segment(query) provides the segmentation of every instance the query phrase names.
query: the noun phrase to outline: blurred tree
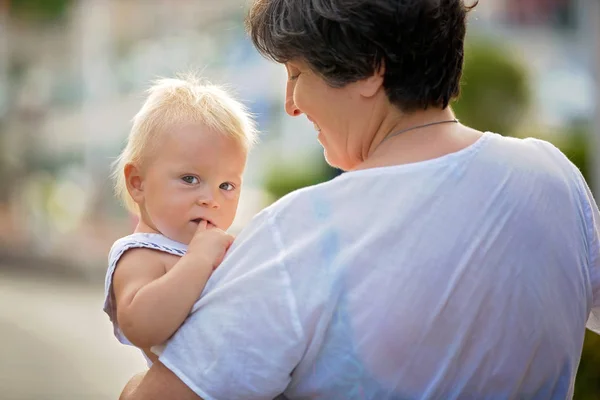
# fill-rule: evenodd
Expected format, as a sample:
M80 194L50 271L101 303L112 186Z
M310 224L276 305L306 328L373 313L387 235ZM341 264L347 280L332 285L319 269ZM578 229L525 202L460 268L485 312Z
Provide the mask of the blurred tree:
M600 398L600 336L587 330L584 343L582 357L579 367L576 381L575 382L574 400L596 400Z
M317 155L314 160L310 160L300 165L292 165L284 161L277 161L269 168L265 178L265 188L276 200L295 190L327 181L339 175L340 171L328 165L321 154Z
M591 164L589 146L590 124L586 122L574 122L569 128L562 131L562 140L559 140L554 143L581 171L588 184L592 182L590 174Z
M66 15L66 12L73 0L9 0L9 8L11 17L15 17L21 19L25 19L42 22L51 22Z
M461 122L476 129L484 131L490 131L505 135L512 135L521 119L525 114L530 103L527 74L523 65L513 57L509 50L491 41L479 40L468 42L465 49L465 60L460 98L453 104L453 108Z

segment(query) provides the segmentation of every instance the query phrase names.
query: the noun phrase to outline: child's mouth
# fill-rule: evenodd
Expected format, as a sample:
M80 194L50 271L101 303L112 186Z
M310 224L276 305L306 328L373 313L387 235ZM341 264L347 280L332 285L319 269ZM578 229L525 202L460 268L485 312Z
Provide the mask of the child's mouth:
M196 218L198 219L193 219L191 222L198 224L203 221L206 221L208 226L214 226L214 224L212 224L212 222L206 219L200 218Z

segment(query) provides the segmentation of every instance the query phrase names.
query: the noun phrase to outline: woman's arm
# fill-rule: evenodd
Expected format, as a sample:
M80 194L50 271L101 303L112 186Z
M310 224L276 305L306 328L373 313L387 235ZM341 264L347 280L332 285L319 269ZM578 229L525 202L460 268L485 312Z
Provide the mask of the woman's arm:
M209 398L260 400L275 398L284 391L291 381L291 376L306 350L307 337L299 309L295 289L307 285L306 281L299 281L290 275L290 270L298 272L298 264L288 267L287 261L298 260L300 247L296 246L290 258L285 257L291 251L267 213L263 213L244 229L211 278L204 293L189 316L168 341L157 363L153 365L133 395L123 394L123 399L152 398L186 399ZM301 276L313 276L308 271Z
M155 250L142 248L129 250L121 259L114 274L113 285L117 308L117 318L120 328L129 341L140 348L148 348L165 342L177 329L186 318L195 302L199 297L212 271L214 261L190 255L183 256L166 274L163 260Z
M174 374L160 362L153 364L148 372L135 375L128 383L123 390L119 400L154 400L170 399L177 400L203 400L196 394Z

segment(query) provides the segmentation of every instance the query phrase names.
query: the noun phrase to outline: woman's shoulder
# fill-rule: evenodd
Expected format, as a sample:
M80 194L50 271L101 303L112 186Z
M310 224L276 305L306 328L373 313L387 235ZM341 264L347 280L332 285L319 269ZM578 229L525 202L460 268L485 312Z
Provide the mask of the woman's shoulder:
M494 140L493 144L484 155L490 162L506 162L507 167L549 177L563 177L572 178L574 174L578 174L579 170L559 148L549 141L533 137L519 138L494 135Z
M330 200L333 194L338 193L339 189L343 186L341 175L327 181L297 189L283 196L267 207L260 213L263 217L277 219L282 215L286 215L290 213L294 214L298 213L306 216L307 209L314 210L316 204L321 204L327 200Z
M303 227L313 222L324 223L327 219L336 218L337 214L350 212L349 208L360 209L361 205L377 203L385 206L386 202L381 196L393 198L404 196L406 192L423 193L425 182L432 182L431 186L435 186L442 176L446 179L455 179L457 185L472 181L471 190L477 190L478 183L495 178L510 177L514 179L534 182L539 185L558 185L565 187L563 182L568 181L568 185L579 183L578 170L560 150L548 141L532 138L514 138L486 132L480 140L461 151L439 158L417 163L385 167L381 167L347 172L328 181L296 190L284 196L266 208L255 217L260 221L268 220L289 230L293 226Z

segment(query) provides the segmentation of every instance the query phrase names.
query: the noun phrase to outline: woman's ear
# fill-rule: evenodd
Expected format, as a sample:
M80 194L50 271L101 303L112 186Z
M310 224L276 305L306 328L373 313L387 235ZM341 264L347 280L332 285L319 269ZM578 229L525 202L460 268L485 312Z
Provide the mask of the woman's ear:
M374 96L379 90L379 89L383 87L383 83L385 71L385 67L383 62L375 71L371 76L365 78L358 82L359 86L359 92L361 96L369 98Z
M141 173L140 169L131 163L127 163L124 168L125 181L129 194L134 201L138 205L142 203L144 199L144 186L143 177Z

